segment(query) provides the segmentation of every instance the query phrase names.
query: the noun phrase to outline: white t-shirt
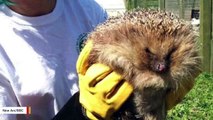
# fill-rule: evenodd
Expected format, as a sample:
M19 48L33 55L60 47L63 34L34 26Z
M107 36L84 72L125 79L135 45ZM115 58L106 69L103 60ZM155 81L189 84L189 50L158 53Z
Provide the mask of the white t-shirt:
M54 11L49 14L37 17L29 17L23 16L12 11L4 5L0 5L0 107L11 106L9 107L22 106L31 106L32 115L27 115L27 119L34 120L50 120L63 106L74 93L78 91L78 80L76 72L76 66L75 66L78 55L76 48L77 39L80 34L89 32L94 29L95 26L105 20L107 16L105 11L93 0L58 0ZM0 114L0 120L15 120L17 115L10 115Z

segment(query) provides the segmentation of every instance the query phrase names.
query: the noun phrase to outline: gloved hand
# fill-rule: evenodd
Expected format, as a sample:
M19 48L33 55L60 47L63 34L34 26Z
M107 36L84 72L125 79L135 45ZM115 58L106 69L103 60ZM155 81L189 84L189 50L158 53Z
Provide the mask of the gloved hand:
M80 102L85 109L86 109L86 113L87 117L93 120L97 120L101 117L103 119L109 119L114 112L119 109L124 102L125 102L132 92L133 91L133 87L126 81L122 79L120 75L113 71L107 66L99 63L88 66L88 64L87 59L89 55L92 48L92 41L89 41L83 49L81 53L77 62L77 71L79 76L80 98Z

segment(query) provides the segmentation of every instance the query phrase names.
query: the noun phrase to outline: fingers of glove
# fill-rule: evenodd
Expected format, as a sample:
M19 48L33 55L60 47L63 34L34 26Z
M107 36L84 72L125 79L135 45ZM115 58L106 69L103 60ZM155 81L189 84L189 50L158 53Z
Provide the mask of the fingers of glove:
M101 120L99 119L104 120L102 119L107 120L111 120L110 117L112 116L108 114L106 117L102 117L98 115L95 113L89 112L91 111L86 110L86 114L89 119L90 117L90 120ZM112 111L111 113L113 113Z
M93 114L96 114L101 117L107 119L105 118L109 118L115 111L119 109L122 104L124 103L131 93L133 89L132 90L132 86L129 83L124 81L120 87L119 85L119 87L115 94L113 94L113 96L108 99L104 98L100 93L94 94L88 91L83 88L80 93L80 102L84 107L86 110L88 114L87 115L90 119L95 120L99 118Z
M101 98L101 96L91 94L91 93L85 90L86 91L81 91L80 94L80 102L86 110L87 111L89 111L91 113L95 113L101 117L104 118L107 116L108 110L109 110L111 106L106 104L103 100L103 98Z
M112 92L115 90L116 86L118 86L118 85L122 80L122 79L121 75L120 75L115 72L111 72L111 73L107 75L104 79L100 80L95 86L94 85L95 91L99 92L97 91L102 91L103 96L106 97Z
M80 82L84 82L85 86L91 93L97 93L102 94L105 98L106 96L106 95L111 93L111 91L113 91L118 84L122 81L122 77L118 74L115 72L111 72L110 68L102 64L94 64L88 69L84 77L85 80ZM98 72L94 72L95 69Z
M86 114L89 119L92 120L99 120L95 115L90 112L91 111L86 110Z
M106 103L109 104L113 104L113 108L114 110L118 110L125 101L126 101L133 91L133 88L131 84L124 80L120 82L113 91L111 91L110 95L111 96L106 99L105 100Z
M111 71L111 69L109 67L102 64L93 64L93 65L89 67L85 75L84 76L79 74L79 78L80 78L79 84L82 84L82 87L86 87L88 91L92 92L93 94L96 90L95 91L96 87L95 85L100 81L106 77ZM99 90L98 92L100 92Z
M93 45L91 40L89 40L87 44L85 46L81 52L77 61L76 67L77 71L79 74L83 74L84 75L86 71L88 66L88 62L87 61L89 56L92 49L92 47Z

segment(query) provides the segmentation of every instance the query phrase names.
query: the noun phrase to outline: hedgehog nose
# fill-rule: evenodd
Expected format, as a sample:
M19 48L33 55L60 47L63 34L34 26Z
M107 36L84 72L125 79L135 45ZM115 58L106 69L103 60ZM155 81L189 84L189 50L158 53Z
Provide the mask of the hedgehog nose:
M166 66L165 63L161 62L162 63L157 63L156 66L156 71L158 72L162 72L166 70Z

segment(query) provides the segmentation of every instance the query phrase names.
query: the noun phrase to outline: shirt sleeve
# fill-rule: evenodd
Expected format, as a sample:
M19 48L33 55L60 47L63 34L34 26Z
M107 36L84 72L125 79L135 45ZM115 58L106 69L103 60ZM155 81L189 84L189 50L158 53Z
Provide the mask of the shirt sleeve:
M102 23L105 21L106 21L107 17L108 19L108 14L104 8L102 7L97 3L98 5L97 6L97 10L95 11L99 11L98 15L97 16L99 19L99 21L97 22Z
M96 13L96 17L98 17L95 19L98 19L98 24L103 23L105 20L106 22L106 20L108 17L108 15L105 9L96 2L95 5L96 3L95 7L96 5L95 9Z
M81 9L84 9L81 11L85 11L82 14L86 16L85 20L86 19L90 20L90 23L94 29L98 24L105 22L108 17L108 15L105 9L99 4L94 0L79 0L79 4L81 4Z
M18 106L17 102L18 103L14 92L10 83L10 80L9 79L11 78L10 74L11 74L8 68L8 64L5 58L5 55L3 54L3 50L1 46L0 47L0 108L5 107L16 107ZM14 114L4 114L0 113L0 118L3 120L16 120L16 115Z

